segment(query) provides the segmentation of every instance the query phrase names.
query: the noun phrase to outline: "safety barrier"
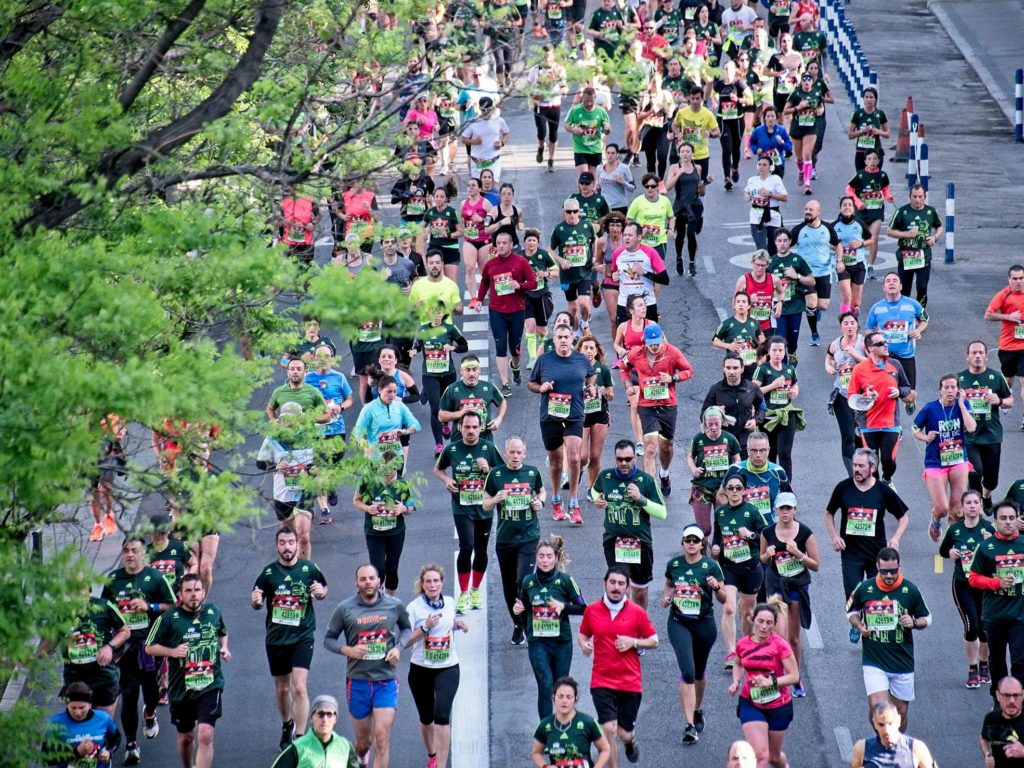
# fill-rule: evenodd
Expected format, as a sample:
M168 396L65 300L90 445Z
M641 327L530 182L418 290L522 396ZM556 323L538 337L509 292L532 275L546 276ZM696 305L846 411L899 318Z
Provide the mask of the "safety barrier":
M828 44L828 51L833 61L840 80L851 102L858 106L862 106L863 90L870 85L877 89L879 80L876 72L869 67L867 59L858 41L856 31L851 23L847 20L840 0L819 0L820 16L820 30L825 34Z
M953 182L949 182L946 186L945 227L945 263L950 264L954 263L954 241L955 219L955 186Z
M1015 90L1014 111L1015 133L1015 141L1018 143L1024 143L1024 69L1018 68L1015 73Z

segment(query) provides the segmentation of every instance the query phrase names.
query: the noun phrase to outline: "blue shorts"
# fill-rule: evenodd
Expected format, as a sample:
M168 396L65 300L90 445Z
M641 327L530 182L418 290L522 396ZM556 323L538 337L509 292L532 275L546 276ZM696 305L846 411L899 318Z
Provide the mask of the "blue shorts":
M786 731L793 720L793 711L792 700L783 705L773 708L759 708L749 699L740 696L737 706L737 714L742 724L749 722L763 722L767 723L769 731Z
M354 718L360 720L369 717L375 709L397 709L399 685L397 679L378 681L371 681L356 679L348 679L346 686L346 696L350 715Z

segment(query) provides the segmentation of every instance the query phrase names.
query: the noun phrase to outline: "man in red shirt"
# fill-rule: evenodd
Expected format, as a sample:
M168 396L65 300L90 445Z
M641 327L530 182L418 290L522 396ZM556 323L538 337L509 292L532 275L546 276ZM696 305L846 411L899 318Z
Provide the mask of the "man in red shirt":
M660 460L659 478L661 492L666 498L671 492L669 469L674 453L673 443L677 417L677 403L676 384L692 378L694 374L693 368L681 351L665 341L660 326L653 322L644 329L645 344L641 347L634 347L627 355L620 368L620 375L627 387L627 393L631 398L639 390L637 413L641 423L644 443L644 471L653 477L656 466L656 453Z
M995 295L988 305L984 315L985 320L1001 322L1001 326L998 347L998 355L1002 372L1012 390L1014 378L1018 376L1021 380L1021 393L1024 400L1024 266L1016 264L1008 269L1008 286ZM1024 419L1020 428L1024 431Z
M307 265L313 260L313 231L317 220L312 199L299 196L293 187L280 203L282 215L278 222L280 239L287 247L288 255Z
M672 47L666 38L658 33L655 21L649 18L644 24L638 39L643 43L642 57L655 62L657 72L662 73L664 69L664 64L673 54Z
M635 734L635 722L642 698L642 676L639 657L643 650L658 648L659 642L656 631L647 614L641 607L627 599L629 578L623 566L616 565L609 568L604 579L604 596L585 608L577 639L584 656L594 658L591 682L591 693L599 723L610 743L614 745L616 736L623 744L627 758L632 764L639 760L639 747ZM618 768L619 761L617 748L612 748L608 766Z
M495 255L483 268L477 298L481 303L488 296L490 326L495 342L495 355L503 397L511 397L512 391L509 382L509 352L512 358L511 367L514 384L521 385L520 359L521 345L525 320L525 303L526 291L536 290L536 278L533 269L524 257L512 252L512 236L505 231L495 237Z

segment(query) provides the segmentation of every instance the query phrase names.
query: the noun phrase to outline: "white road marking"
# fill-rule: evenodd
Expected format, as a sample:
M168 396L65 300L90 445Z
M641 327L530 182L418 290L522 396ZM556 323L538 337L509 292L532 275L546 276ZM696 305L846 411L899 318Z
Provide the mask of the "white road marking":
M853 745L849 729L845 727L840 726L834 728L834 733L841 756L843 762L848 764L852 753Z
M486 321L467 321L463 323L462 331L464 335L472 333L485 332L489 331L489 323Z
M451 768L478 768L489 764L489 732L490 722L488 702L488 662L487 577L479 587L483 598L483 606L480 610L470 611L462 618L470 628L468 633L457 633L457 650L463 683L459 688L453 703L451 738ZM452 574L456 573L457 551L454 556ZM453 584L457 587L457 580L453 580Z
M473 339L468 341L468 351L488 350L489 346L489 343L487 339Z
M809 648L817 650L823 649L823 641L815 618L812 614L811 624L810 628L805 631L807 638L807 643Z

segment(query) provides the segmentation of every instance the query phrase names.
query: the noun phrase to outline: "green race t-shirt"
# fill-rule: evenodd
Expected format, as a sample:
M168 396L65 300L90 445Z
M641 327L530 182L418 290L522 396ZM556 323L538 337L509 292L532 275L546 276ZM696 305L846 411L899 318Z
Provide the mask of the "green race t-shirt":
M969 529L964 520L959 520L948 527L940 544L940 555L948 557L951 549L955 548L962 553L961 557L954 560L954 580L960 582L968 582L967 573L970 569L977 547L986 539L991 537L994 533L994 527L989 521L981 519L975 527Z
M438 327L428 323L422 324L416 337L420 340L422 363L422 376L427 377L449 377L454 371L451 353L444 350L446 344L454 347L463 337L460 331L452 324L442 322Z
M583 104L579 103L574 105L570 110L566 119L566 125L583 128L583 135L573 134L573 152L585 154L600 154L603 150L604 127L610 124L610 119L608 113L603 107L597 106L590 110L586 109Z
M555 715L551 715L540 722L534 733L534 739L544 745L544 751L548 756L548 764L554 768L588 768L592 763L592 745L604 735L601 728L593 718L578 711L568 726L557 722Z
M780 282L783 298L782 315L803 314L806 309L805 295L808 289L801 285L797 279L792 279L785 276L786 268L793 267L800 277L812 275L810 267L802 257L791 251L786 257L778 254L771 258L768 271Z
M783 379L786 384L763 394L768 410L785 407L791 403L790 388L797 383L797 378L795 368L788 364L784 364L781 370L774 369L767 361L756 368L752 378L753 383L759 386L766 386L779 379Z
M533 499L543 489L542 474L536 467L525 465L516 470L504 465L498 465L488 473L484 486L485 494L492 497L502 490L507 490L509 494L504 501L498 504L497 545L521 545L540 539L540 527L537 514L530 505Z
M562 271L561 279L562 283L573 283L591 279L592 262L595 233L591 224L586 222L570 225L563 221L556 226L551 235L549 248L569 263L569 268Z
M184 574L187 566L192 556L192 552L186 543L169 537L164 549L158 551L153 543L147 547L146 556L150 566L160 572L164 577L172 591L176 594L176 583Z
M724 585L724 575L718 563L703 555L697 562L691 564L683 557L672 559L666 564L665 579L673 585L673 591L670 607L670 613L673 618L683 620L705 619L713 616L713 591L707 583L707 577L712 576Z
M135 575L129 574L123 567L111 573L102 593L103 598L110 601L116 607L125 623L132 629L132 637L139 640L144 639L152 622L157 616L156 612L134 610L129 606L135 598L143 598L148 605L160 603L171 604L176 603L176 597L164 578L156 569L147 566Z
M725 570L741 574L761 568L759 557L759 534L765 526L764 518L756 507L748 502L743 502L737 507L722 505L715 509L713 517L715 543L720 547L719 562ZM755 535L753 539L744 538L739 531L742 526Z
M743 345L739 353L744 366L748 367L754 365L757 359L757 341L763 334L759 322L749 317L746 321L741 322L735 317L728 317L720 323L714 334L714 338L728 344L739 342Z
M407 482L399 479L389 485L378 477L362 479L357 489L361 501L374 509L373 514L364 514L364 536L390 536L404 533L406 529L405 515L396 515L394 509L400 503L407 505L412 499L412 490Z
M599 193L586 197L577 192L569 196L580 204L581 213L581 220L587 221L596 226L598 222L610 213L610 208L604 197Z
M499 389L488 382L483 380L478 381L476 385L470 386L460 379L447 387L441 398L439 408L444 411L457 412L467 408L480 414L482 422L481 438L490 438L491 434L485 427L493 418L491 406L499 407L504 402L504 398ZM453 439L458 439L461 420L457 420L453 426Z
M734 456L739 456L741 449L738 441L731 433L723 431L718 438L712 438L703 432L696 434L692 439L690 445L690 454L696 466L705 469L699 477L694 477L693 484L708 491L713 493L718 490Z
M926 205L920 210L916 210L908 203L896 210L887 228L904 231L917 227L919 233L913 238L900 238L897 242L897 252L898 260L906 270L913 270L930 264L932 255L931 247L927 243L927 238L943 224L935 208Z
M526 624L527 635L531 638L548 638L571 643L571 628L568 611L563 611L559 617L547 605L552 598L567 606L577 604L581 601L581 592L575 580L566 573L556 570L548 573L536 571L525 576L520 587L519 597L527 611Z
M650 475L638 470L630 478L620 479L613 470L601 470L592 491L592 495L601 495L608 503L605 514L603 542L619 538L635 539L642 543L652 544L650 517L644 506L632 500L627 494L627 488L631 483L636 485L642 497L658 504L664 504L658 485Z
M125 623L114 604L105 599L90 597L85 611L64 641L62 648L64 664L64 683L84 682L92 687L110 686L118 681L118 668L116 664L102 666L97 663L98 653L101 647L109 642Z
M254 588L261 590L266 610L266 646L290 645L311 638L315 635L316 624L311 589L314 581L326 586L326 579L316 564L308 560L298 559L294 565L286 566L277 561L266 566L255 581Z
M903 627L899 620L906 611L914 618L929 616L929 610L918 588L908 580L904 578L901 586L891 591L882 591L873 578L861 582L854 590L847 603L847 612L860 611L863 623L874 631L863 639L862 662L864 666L871 666L893 674L912 673L914 668L913 630Z
M221 666L219 639L228 634L220 610L213 605L205 604L195 614L179 606L166 611L156 621L146 641L146 645L159 645L173 648L187 642L188 648L185 658L168 658L168 694L172 703L196 699L213 690L223 690L224 682Z
M959 388L965 391L972 415L978 424L974 433L965 433L966 444L998 444L1002 442L1003 432L1000 416L1000 406L989 403L987 397L991 393L997 395L1001 400L1010 397L1012 393L1003 375L995 369L987 368L982 372L975 375L968 370L961 371L957 376Z
M459 488L458 492L450 495L453 514L480 520L493 519L493 510L487 512L482 505L484 494L484 483L489 470L504 465L500 454L490 440L480 439L476 445L468 446L459 438L454 440L442 451L437 460L436 467L443 471L451 468L453 477ZM485 458L490 469L486 472L481 472L477 465L478 458Z
M1000 577L1007 574L1014 578L1014 585L1009 588L985 592L982 607L982 621L1017 623L1024 621L1024 540L1019 536L1006 540L993 536L984 541L976 548L969 572L975 572L988 577Z
M454 208L447 206L439 211L433 206L426 210L423 216L423 225L429 237L429 247L453 250L458 250L458 240L453 236L458 226L458 216Z

